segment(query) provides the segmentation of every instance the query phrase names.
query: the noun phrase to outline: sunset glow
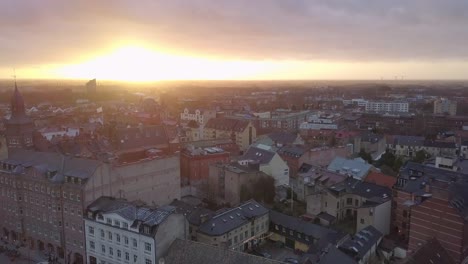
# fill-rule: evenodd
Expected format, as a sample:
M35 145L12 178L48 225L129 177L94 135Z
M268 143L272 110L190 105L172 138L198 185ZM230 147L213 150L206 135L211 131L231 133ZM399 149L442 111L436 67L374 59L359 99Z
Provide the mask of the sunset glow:
M219 60L194 57L180 56L162 53L146 48L139 46L127 46L114 50L107 55L99 56L94 59L71 65L61 67L54 70L54 74L63 78L82 79L93 77L107 80L140 81L175 80L210 79L240 79L238 78L254 79L260 76L265 76L283 64L264 61L247 61Z

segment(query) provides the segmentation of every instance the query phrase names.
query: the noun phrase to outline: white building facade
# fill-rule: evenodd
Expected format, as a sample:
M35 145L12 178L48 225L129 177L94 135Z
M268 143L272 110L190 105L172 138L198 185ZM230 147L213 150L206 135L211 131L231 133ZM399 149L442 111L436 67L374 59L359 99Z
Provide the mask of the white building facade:
M409 103L407 102L396 102L372 101L368 101L366 105L366 111L369 112L409 112Z
M160 257L164 255L172 242L177 238L184 239L188 233L188 225L183 215L173 213L175 208L169 207L162 209L153 210L145 207L137 207L125 201L106 197L101 197L94 203L89 206L85 220L86 254L87 263L92 264L111 264L118 263L127 264L132 263L155 264Z

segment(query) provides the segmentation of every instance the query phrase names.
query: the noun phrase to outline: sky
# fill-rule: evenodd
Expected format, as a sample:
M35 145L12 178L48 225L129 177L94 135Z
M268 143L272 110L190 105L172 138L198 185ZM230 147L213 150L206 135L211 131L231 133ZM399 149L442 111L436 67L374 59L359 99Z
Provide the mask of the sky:
M11 78L15 68L18 78L91 78L144 81L170 79L392 79L468 79L468 0L341 0L166 0L88 0L74 1L52 0L34 0L0 1L0 79Z

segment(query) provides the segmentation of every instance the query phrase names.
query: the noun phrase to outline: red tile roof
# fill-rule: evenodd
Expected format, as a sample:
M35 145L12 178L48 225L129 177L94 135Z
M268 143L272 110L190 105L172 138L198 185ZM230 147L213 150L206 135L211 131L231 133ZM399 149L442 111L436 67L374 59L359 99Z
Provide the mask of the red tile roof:
M379 172L371 172L365 179L366 182L374 183L381 186L385 186L391 188L396 183L397 179L398 178L390 176Z

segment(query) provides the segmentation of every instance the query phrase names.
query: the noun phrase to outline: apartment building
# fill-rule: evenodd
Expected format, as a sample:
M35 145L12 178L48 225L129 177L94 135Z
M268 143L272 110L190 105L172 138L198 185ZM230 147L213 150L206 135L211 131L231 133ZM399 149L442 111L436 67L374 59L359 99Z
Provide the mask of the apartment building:
M232 139L239 147L243 152L255 141L256 137L256 129L254 125L250 121L242 120L231 118L211 118L206 124L204 130L204 138L205 140L225 138Z
M88 206L84 217L87 263L92 264L136 263L153 264L157 263L158 259L167 253L167 251L172 242L177 239L186 239L188 234L188 224L185 219L184 215L175 213L175 208L171 206L166 206L154 209L144 206L137 206L125 200L108 197L101 197Z
M180 164L181 182L182 186L196 186L207 182L209 173L209 165L218 162L225 163L229 162L230 158L230 153L227 152L220 148L216 147L196 148L192 145L189 145L183 149L180 154Z
M391 207L392 200L391 195L391 189L371 183L365 182L350 177L345 180L330 187L325 190L322 196L321 203L322 212L332 216L338 221L349 219L356 222L356 231L360 231L367 226L371 225L385 235L390 233Z
M449 100L446 98L441 98L434 101L434 109L433 113L436 114L440 115L443 114L447 114L451 116L455 116L457 111L457 103L458 102Z
M249 188L258 178L267 176L264 172L260 171L258 165L252 164L244 166L236 162L226 164L220 163L211 164L209 168L208 193L208 198L213 200L219 204L226 203L233 205L238 204L242 202L241 191L242 188Z
M423 137L413 136L406 136L398 135L396 136L389 137L389 140L387 144L387 148L394 154L398 156L408 157L411 158L415 157L418 151L425 151L429 155L433 157L441 156L452 157L456 157L458 150L457 146L455 142L449 142L441 141L427 140Z
M466 188L468 188L468 176L461 173L432 167L412 162L408 162L400 172L397 183L394 187L392 220L393 230L399 237L400 241L408 244L408 248L412 252L416 251L422 245L434 236L457 263L467 256L464 246L467 242L466 235L466 231L468 227L465 214Z
M281 157L277 152L271 150L271 147L264 145L260 145L255 146L251 146L242 157L239 158L239 163L242 165L248 165L249 163L253 163L258 164L259 170L263 172L268 175L273 177L275 181L275 186L280 186L289 184L289 168L287 164Z
M366 112L409 112L409 103L407 102L402 102L394 101L390 102L380 101L368 101L365 107Z
M216 111L212 110L194 109L186 108L185 107L183 111L180 115L180 120L183 121L188 122L193 120L193 121L197 122L200 126L204 126L208 121L209 119L217 117L216 116Z
M258 203L256 201L250 200L234 208L224 210L209 220L200 225L197 231L197 241L208 244L238 251L244 251L250 249L254 246L263 242L263 241L267 236L269 228L269 210Z
M367 226L360 231L356 233L353 238L349 238L341 244L338 248L343 252L354 259L359 264L366 264L375 263L373 259L371 259L377 255L377 249L379 245L383 238L383 234L378 230L372 226Z

